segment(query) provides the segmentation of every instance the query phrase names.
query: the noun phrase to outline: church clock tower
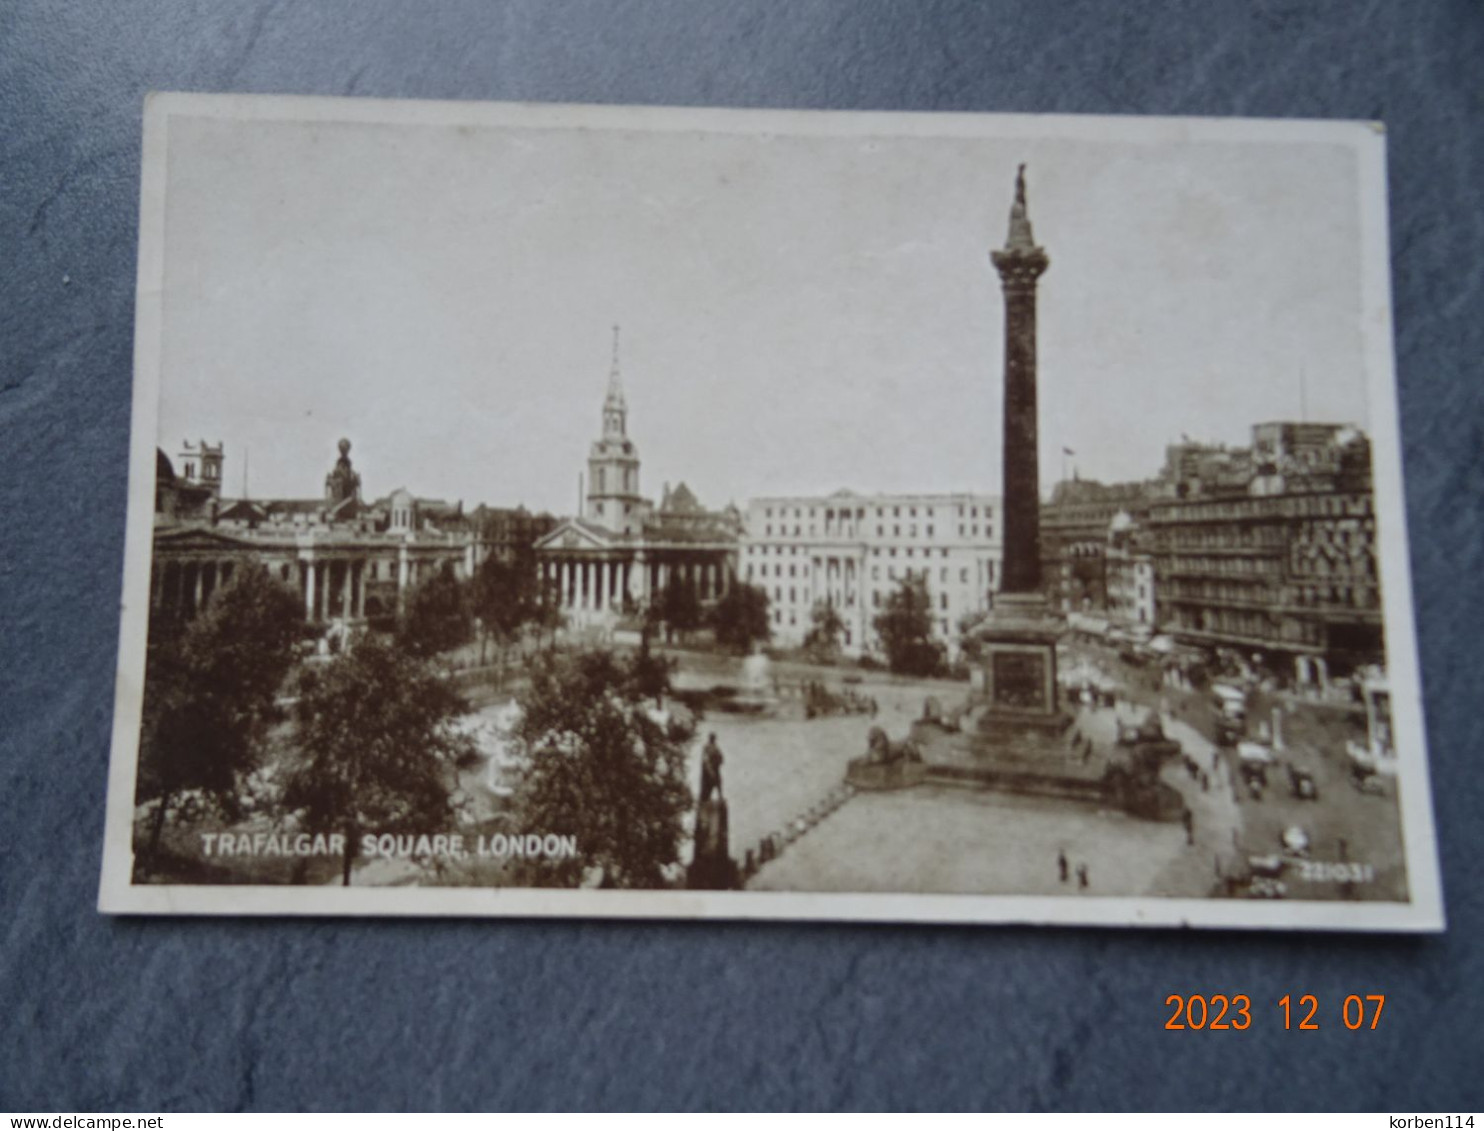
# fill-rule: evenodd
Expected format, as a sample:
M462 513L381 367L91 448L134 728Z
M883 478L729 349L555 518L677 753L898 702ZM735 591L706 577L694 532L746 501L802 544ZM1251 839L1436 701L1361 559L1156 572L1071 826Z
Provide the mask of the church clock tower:
M601 438L592 444L588 464L588 488L583 517L620 534L637 534L642 532L646 509L639 488L639 454L626 432L626 404L620 378L618 347L619 329L614 326L613 357L607 394L603 405Z

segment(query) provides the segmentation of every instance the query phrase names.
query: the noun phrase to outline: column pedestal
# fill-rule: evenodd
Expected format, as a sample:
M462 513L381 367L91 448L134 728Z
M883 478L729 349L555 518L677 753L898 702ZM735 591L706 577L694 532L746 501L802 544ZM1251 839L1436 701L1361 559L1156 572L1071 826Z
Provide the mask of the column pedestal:
M1056 654L1060 625L1047 614L1045 599L1039 594L1002 594L978 636L982 658L974 701L983 707L977 723L977 736L999 745L1015 746L1028 753L1063 752L1062 737L1073 721L1060 707Z

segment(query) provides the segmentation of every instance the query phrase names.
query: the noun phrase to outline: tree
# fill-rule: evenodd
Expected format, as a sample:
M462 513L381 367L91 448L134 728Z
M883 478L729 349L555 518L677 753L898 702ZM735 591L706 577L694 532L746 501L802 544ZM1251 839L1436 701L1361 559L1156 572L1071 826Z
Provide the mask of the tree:
M683 578L676 578L662 588L653 605L658 617L666 627L668 637L678 635L682 638L699 627L702 621L702 610L694 585Z
M886 653L889 668L893 673L923 676L937 675L943 670L945 662L943 647L933 638L933 615L925 578L918 574L903 579L897 589L887 597L883 611L875 618L874 625Z
M492 555L481 565L470 588L472 610L480 625L480 662L485 662L485 642L492 637L496 641L502 670L508 650L518 641L527 626L540 625L542 618L538 569L532 553L518 553L511 562Z
M280 717L274 698L295 660L295 644L304 629L300 599L256 562L242 562L215 593L200 614L180 631L168 631L163 622L152 625L146 669L136 801L157 801L145 857L154 861L169 810L186 793L195 792L233 818L240 812L240 779L258 766L269 729Z
M989 614L985 610L965 613L958 621L960 644L960 658L966 663L972 664L980 661L983 657L983 641L979 630L988 622Z
M629 674L635 688L641 698L652 698L657 706L662 706L665 695L670 691L670 677L674 667L674 661L652 652L650 644L650 633L647 626L641 633L640 646L631 661Z
M811 626L804 638L803 647L812 657L823 661L832 660L837 655L845 628L844 622L831 599L815 602L811 612Z
M769 600L765 589L744 583L733 584L719 600L713 610L711 619L717 643L740 654L747 654L755 643L765 643L770 639Z
M283 799L286 810L298 813L306 828L345 836L341 883L349 887L352 867L363 833L430 833L448 828L454 817L453 795L457 769L475 755L471 738L454 730L454 721L467 710L460 696L425 663L384 639L370 635L317 671L305 671L297 710L299 758L289 776Z
M562 596L560 584L556 579L544 579L538 582L537 595L536 616L533 625L537 630L539 643L539 635L548 632L550 645L554 647L557 632L565 626L567 619L562 610Z
M521 715L512 738L523 767L514 801L521 827L576 838L577 857L540 863L545 881L575 887L590 870L601 870L603 887L652 888L667 886L666 871L678 866L692 797L687 781L686 751L693 730L666 721L646 703L634 671L601 649L565 655L550 652L537 661L530 686L520 699Z
M396 632L399 645L416 656L426 658L455 648L469 641L472 631L472 619L467 588L455 574L452 564L445 562L433 575L417 585L407 594Z

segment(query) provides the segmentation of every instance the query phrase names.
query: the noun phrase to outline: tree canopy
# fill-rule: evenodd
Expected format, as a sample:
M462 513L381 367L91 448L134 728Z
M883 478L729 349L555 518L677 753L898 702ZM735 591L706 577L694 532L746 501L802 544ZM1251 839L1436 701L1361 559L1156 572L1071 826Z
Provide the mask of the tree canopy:
M433 574L407 592L403 610L397 625L397 640L402 647L415 656L430 657L469 642L472 631L472 617L467 587L458 579L451 564L446 562Z
M832 659L838 652L845 627L844 621L831 600L816 601L811 611L811 626L804 638L803 647L810 655L822 660Z
M713 610L711 619L717 644L742 654L747 654L755 643L765 643L770 639L769 601L766 591L761 587L743 583L733 584L720 599Z
M702 609L694 584L682 578L674 578L657 593L651 605L652 617L664 623L669 634L684 637L702 624Z
M930 676L941 674L945 665L944 648L933 638L933 617L930 598L925 579L918 574L902 579L897 589L888 595L883 610L873 621L885 652L890 670L899 674Z
M523 766L514 804L523 829L576 838L577 858L539 862L542 882L576 887L591 870L600 870L604 887L653 888L668 886L667 873L677 868L686 836L684 819L692 804L685 756L693 728L665 720L648 706L633 669L604 650L545 655L535 665L530 686L520 699L521 714L512 739Z
M472 741L452 726L466 708L459 695L424 662L377 636L366 636L350 651L305 674L297 710L299 758L290 775L284 795L284 808L298 814L307 830L345 835L342 881L347 886L362 833L435 833L449 829L455 815L452 800L459 765L474 755Z
M484 640L492 637L498 644L502 660L506 650L517 641L528 627L545 627L546 611L541 590L539 568L532 551L518 552L510 561L494 555L484 561L475 574L470 587L471 609L480 622L482 660Z
M214 594L198 616L178 632L152 631L146 667L137 791L137 801L158 800L147 855L153 858L170 804L188 791L195 791L231 816L238 815L240 778L257 767L269 728L279 718L274 699L295 659L295 644L303 630L302 606L298 597L257 563L243 562Z

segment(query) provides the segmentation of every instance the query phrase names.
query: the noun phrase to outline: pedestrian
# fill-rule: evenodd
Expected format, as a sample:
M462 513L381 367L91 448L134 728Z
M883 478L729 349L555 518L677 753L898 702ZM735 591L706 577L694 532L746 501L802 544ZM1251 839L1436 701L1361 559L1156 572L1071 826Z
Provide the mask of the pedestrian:
M1069 864L1064 852L1064 850L1058 850L1057 863L1060 882L1066 883L1069 876Z
M1210 780L1208 775L1205 771L1201 771L1200 776L1200 782L1202 791L1208 793L1210 786Z
M1194 842L1193 831L1193 812L1188 808L1183 811L1182 820L1186 833L1188 846L1193 846Z
M1086 890L1089 886L1089 878L1088 867L1086 863L1082 863L1077 866L1076 872L1079 890Z

